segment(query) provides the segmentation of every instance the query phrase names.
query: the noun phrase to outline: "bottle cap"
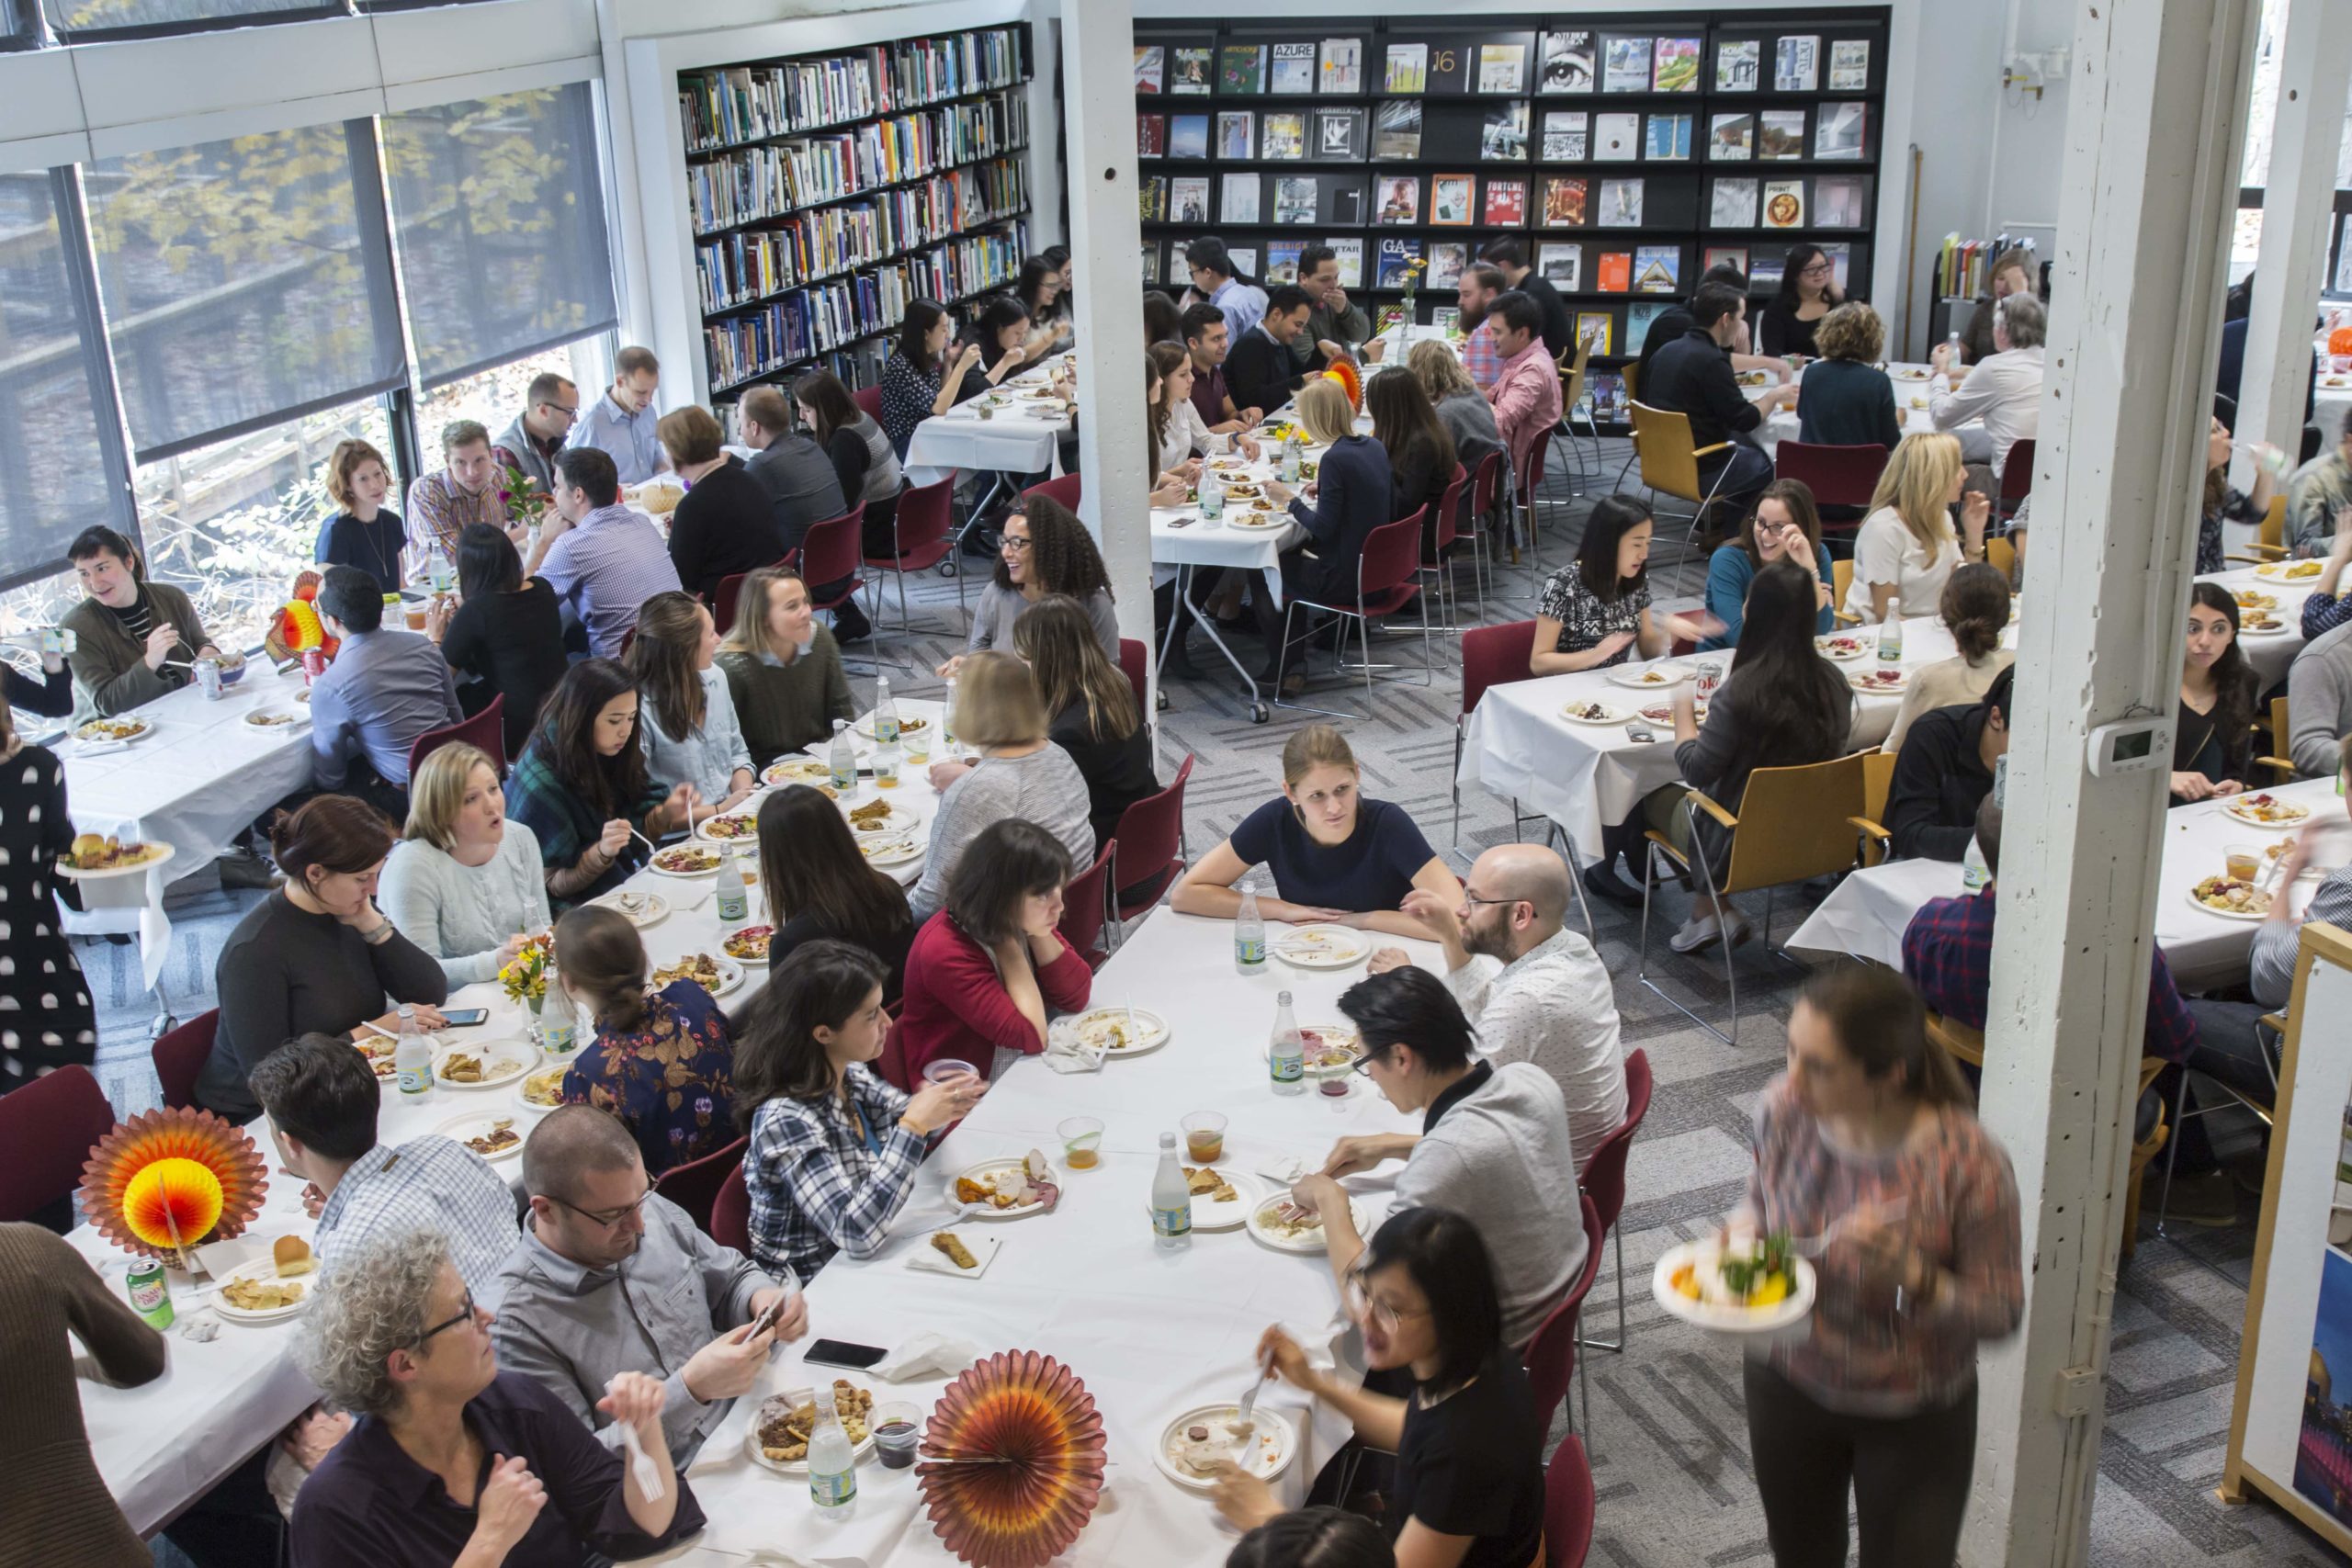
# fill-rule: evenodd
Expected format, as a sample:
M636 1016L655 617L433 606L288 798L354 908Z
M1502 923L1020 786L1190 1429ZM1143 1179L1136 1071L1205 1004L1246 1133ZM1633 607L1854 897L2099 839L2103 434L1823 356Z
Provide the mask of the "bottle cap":
M1171 1132L1163 1131L1159 1135L1159 1144L1161 1148L1173 1150L1175 1145L1175 1134Z

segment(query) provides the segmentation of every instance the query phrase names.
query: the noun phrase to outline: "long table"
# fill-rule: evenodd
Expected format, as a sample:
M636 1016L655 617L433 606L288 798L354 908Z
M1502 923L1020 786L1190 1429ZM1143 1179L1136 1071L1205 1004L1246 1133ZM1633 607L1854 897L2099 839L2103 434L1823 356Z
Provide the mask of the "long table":
M1047 357L1008 377L999 386L921 422L910 437L904 465L910 484L930 484L962 471L1021 474L1060 473L1059 439L1073 427L1074 406L1020 397L1019 393L1042 387L1054 368L1076 368L1075 355L1066 353ZM980 376L977 364L967 377Z

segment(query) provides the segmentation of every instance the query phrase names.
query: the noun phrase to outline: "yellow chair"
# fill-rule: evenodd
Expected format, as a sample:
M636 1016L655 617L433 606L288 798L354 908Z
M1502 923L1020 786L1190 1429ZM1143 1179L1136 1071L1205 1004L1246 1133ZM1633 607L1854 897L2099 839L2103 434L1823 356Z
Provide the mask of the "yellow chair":
M1862 753L1864 784L1862 813L1850 821L1863 835L1860 852L1862 865L1879 865L1891 851L1891 835L1881 825L1896 759L1895 753L1882 750Z
M1699 528L1730 468L1727 462L1718 473L1714 485L1702 490L1699 458L1729 450L1729 442L1695 447L1688 416L1680 412L1655 409L1635 401L1630 404L1634 454L1643 484L1650 491L1689 502L1692 508L1685 552L1694 543Z
M2288 759L2290 751L2290 728L2287 700L2284 696L2272 699L2267 721L2257 719L2251 728L2256 743L2270 747L2269 754L2256 755L2253 760L2254 766L2271 769L2279 783L2291 782L2296 775L2295 765Z
M1823 763L1757 770L1750 775L1737 817L1698 790L1689 790L1679 807L1687 816L1692 852L1686 854L1668 835L1649 829L1645 835L1651 848L1644 862L1644 905L1636 976L1659 998L1727 1043L1736 1043L1738 1017L1731 942L1723 942L1725 978L1732 1005L1731 1032L1721 1032L1666 993L1646 976L1646 940L1652 889L1656 884L1661 860L1720 901L1731 894L1764 890L1768 896L1763 935L1769 951L1771 938L1772 894L1776 887L1850 870L1857 863L1857 842L1849 824L1860 815L1864 803L1865 754L1857 752ZM1698 827L1702 814L1733 835L1725 874L1718 886Z
M1847 602L1852 582L1854 568L1850 558L1836 558L1832 562L1833 604L1835 607L1835 619L1838 625L1851 626L1860 624L1860 617L1848 611L1843 607Z
M2258 526L2256 541L2249 547L2250 554L2229 554L2227 560L2256 564L2261 564L2284 558L2288 554L2285 540L2286 497L2281 493L2273 496Z
M1985 541L1985 562L1998 570L2014 586L2016 580L2016 552L2014 545L2007 538L1992 538Z

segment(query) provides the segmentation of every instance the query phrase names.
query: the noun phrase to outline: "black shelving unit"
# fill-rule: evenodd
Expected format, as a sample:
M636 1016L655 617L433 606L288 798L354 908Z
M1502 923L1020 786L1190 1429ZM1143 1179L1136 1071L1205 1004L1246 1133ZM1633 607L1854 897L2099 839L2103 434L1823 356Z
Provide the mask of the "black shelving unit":
M1235 18L1137 24L1136 97L1146 287L1183 287L1182 248L1195 238L1218 235L1265 279L1283 281L1303 244L1334 243L1354 294L1376 310L1401 303L1394 268L1414 254L1430 264L1418 288L1417 317L1453 306L1456 272L1493 238L1516 236L1589 331L1607 332L1589 378L1600 423L1623 426L1622 367L1641 346L1629 331L1690 290L1713 258L1740 261L1758 301L1775 291L1787 246L1806 240L1843 256L1848 298L1868 297L1879 186L1890 13L1883 6L1759 12L1608 13L1483 17L1452 28L1406 20L1348 24ZM1228 50L1259 50L1270 73L1276 45L1314 47L1314 92L1229 91ZM1361 136L1345 156L1268 157L1268 116L1300 115L1304 154L1318 152L1317 110L1358 110ZM1436 221L1442 177L1468 178L1468 222ZM1206 91L1178 90L1180 51L1211 50ZM1809 39L1812 88L1782 88L1778 78L1783 49L1800 65ZM1326 67L1331 40L1355 43L1358 73L1351 84ZM1200 155L1176 156L1179 116L1203 116ZM1250 116L1248 157L1224 141L1220 116ZM1631 147L1603 145L1602 116L1631 116ZM1399 145L1383 118L1407 118L1418 108L1418 146ZM1727 155L1737 142L1719 120L1748 117L1744 157ZM1420 80L1390 77L1391 51L1408 67L1419 51ZM1523 183L1516 220L1496 196L1513 180ZM1638 217L1623 211L1622 182L1639 182ZM1567 135L1574 116L1582 116L1580 157ZM1147 88L1152 50L1158 50L1159 88ZM1689 117L1679 146L1670 127L1675 116ZM1564 40L1586 39L1579 59ZM1660 55L1664 39L1690 45Z

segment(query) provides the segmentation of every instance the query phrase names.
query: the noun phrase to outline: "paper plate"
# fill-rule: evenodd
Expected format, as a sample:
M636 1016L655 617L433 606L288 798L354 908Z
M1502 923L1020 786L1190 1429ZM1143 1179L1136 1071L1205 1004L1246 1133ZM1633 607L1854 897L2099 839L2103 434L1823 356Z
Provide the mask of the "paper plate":
M760 775L763 783L774 786L797 784L830 785L831 775L829 762L808 757L786 757L771 763Z
M2312 818L2311 808L2301 802L2282 801L2267 792L2256 792L2256 796L2269 795L2269 804L2294 808L2297 814L2288 820L2265 821L2243 809L2255 797L2240 795L2228 797L2222 806L2222 814L2246 827L2267 831L2293 831L2301 828Z
M1672 1287L1672 1277L1684 1264L1712 1254L1714 1243L1711 1240L1676 1246L1661 1255L1654 1265L1652 1286L1654 1298L1670 1315L1701 1327L1734 1334L1774 1334L1804 1320L1812 1311L1817 1284L1812 1264L1803 1258L1791 1258L1794 1286L1784 1301L1762 1309L1713 1304L1693 1301Z
M653 874L682 879L698 879L704 877L715 877L721 859L715 849L707 842L698 841L691 844L671 846L656 852L648 862L645 869ZM689 856L698 852L708 855L712 863L690 868L673 868L662 863L667 858Z
M2324 563L2317 560L2281 560L2262 563L2254 570L2257 578L2293 584L2315 582L2324 570Z
M2184 891L2184 896L2192 906L2202 913L2222 919L2253 922L2261 921L2267 918L2269 908L2268 902L2260 909L2233 910L2215 908L2198 898L2193 886ZM2271 894L2270 898L2274 901L2284 890Z
M696 840L726 846L758 846L757 813L754 808L715 814L696 825L693 836Z
M1692 678L1696 671L1691 666L1678 660L1669 660L1659 663L1627 665L1613 668L1607 674L1611 682L1618 685L1648 690L1665 690Z
M977 1220L998 1220L1015 1219L1044 1212L1046 1206L1043 1200L1001 1209L984 1203L969 1206L962 1205L956 1196L956 1182L965 1179L985 1183L985 1179L1000 1173L1025 1168L1025 1156L1008 1156L979 1162L950 1176L946 1184L949 1202L957 1204L968 1217Z
M256 709L245 715L242 722L248 728L258 731L270 732L291 730L310 723L310 715L298 706L286 707L269 706Z
M286 1306L264 1310L249 1310L232 1305L219 1289L213 1292L204 1302L226 1320L254 1325L276 1323L299 1315L308 1305L311 1289L319 1279L315 1271L286 1282L302 1287L301 1298ZM243 1264L219 1280L221 1287L243 1279L277 1282L278 1277L274 1258L264 1256Z
M934 734L938 719L928 715L914 715L901 714L899 733L901 744L910 737L917 733ZM852 728L855 734L869 740L876 739L875 715L869 711L854 722Z
M169 863L175 855L175 851L171 844L150 841L161 852L132 864L82 871L59 862L54 868L57 875L77 881L99 881L143 874L157 866Z
M759 1416L755 1406L752 1421L745 1427L744 1450L756 1464L782 1473L803 1476L808 1472L806 1460L782 1461L768 1459L759 1440ZM865 1459L876 1446L870 1427L866 1438L853 1447L854 1461ZM817 1368L811 1371L822 1371L828 1369Z
M132 744L152 735L157 727L150 719L120 717L106 718L90 719L75 727L72 732L75 739L93 745ZM123 729L123 733L107 733L116 728Z
M922 820L921 814L903 805L889 801L887 815L877 826L866 827L853 819L850 824L854 834L909 834L920 829ZM869 808L874 802L866 802L863 806ZM844 817L848 816L848 808L844 808Z
M532 1115L543 1114L560 1104L561 1083L569 1066L569 1058L554 1066L538 1068L526 1075L514 1089L512 1103ZM553 1091L559 1098L552 1103L541 1103L527 1097L535 1083L545 1079L553 1085Z
M619 912L639 930L659 922L670 913L671 905L661 893L623 888L589 901Z
M961 1228L953 1225L945 1228L954 1231L976 1263L969 1271L957 1267L933 1246L929 1235L923 1237L920 1246L909 1249L906 1266L910 1271L971 1280L984 1276L1003 1245L1002 1237L978 1228Z
M1272 1195L1258 1179L1245 1171L1212 1167L1236 1194L1232 1200L1212 1202L1206 1194L1193 1194L1191 1200L1192 1228L1196 1231L1227 1231L1243 1227L1259 1206ZM1148 1216L1151 1210L1148 1199L1143 1207Z
M856 840L868 863L880 867L906 864L921 858L926 851L926 843L905 834L884 833L859 836Z
M1246 1228L1253 1237L1269 1247L1288 1253L1321 1255L1326 1249L1325 1231L1319 1223L1295 1235L1285 1235L1267 1224L1267 1212L1277 1204L1288 1201L1288 1192L1272 1193L1260 1201L1246 1217ZM1349 1206L1352 1223L1360 1235L1367 1231L1366 1214L1359 1200L1351 1197Z
M722 956L742 964L752 966L765 966L769 962L769 939L773 937L775 926L765 923L746 924L722 938ZM736 944L740 942L745 943L745 951L737 951Z
M1219 1430L1221 1423L1239 1416L1238 1403L1197 1406L1179 1414L1165 1425L1153 1452L1159 1471L1181 1486L1204 1495L1215 1489L1215 1478L1197 1475L1176 1463L1171 1452L1186 1428L1197 1424ZM1295 1457L1295 1431L1288 1418L1272 1412L1252 1414L1254 1456L1240 1468L1262 1480L1271 1480L1284 1472Z
M712 998L725 997L742 986L746 977L742 965L730 958L717 954L710 954L719 974L719 984L715 987L705 987ZM673 976L657 982L653 976L690 955L681 955L681 959L667 964L657 962L650 964L649 971L649 987L656 992L681 976Z
M469 1092L495 1089L517 1082L540 1063L538 1050L523 1041L492 1038L442 1045L433 1052L433 1072L435 1087L455 1091ZM480 1082L452 1082L443 1076L444 1065L451 1056L460 1055L474 1056L481 1061L485 1074Z
M1565 705L1560 711L1559 716L1570 723L1596 727L1621 727L1630 716L1626 710L1601 702L1578 702Z
M1849 671L1848 683L1856 691L1864 694L1899 695L1908 687L1907 671L1899 671L1872 670L1865 671Z
M1096 1009L1054 1021L1053 1031L1067 1036L1073 1036L1090 1048L1099 1046L1109 1058L1137 1056L1154 1052L1165 1045L1171 1037L1171 1030L1162 1016L1144 1009L1129 1009L1124 1006ZM1113 1042L1121 1033L1133 1036L1125 1044L1116 1044Z
M1373 945L1363 933L1346 927L1328 924L1297 926L1269 939L1269 952L1284 963L1302 969L1335 971L1348 968L1369 957Z
M435 1133L465 1145L471 1138L490 1136L503 1122L515 1136L514 1141L493 1153L473 1148L474 1153L494 1164L520 1158L528 1129L519 1117L510 1112L488 1111L452 1118L435 1128Z
M1848 662L1870 657L1875 652L1875 645L1871 639L1843 635L1815 638L1816 650L1825 658L1836 662Z

